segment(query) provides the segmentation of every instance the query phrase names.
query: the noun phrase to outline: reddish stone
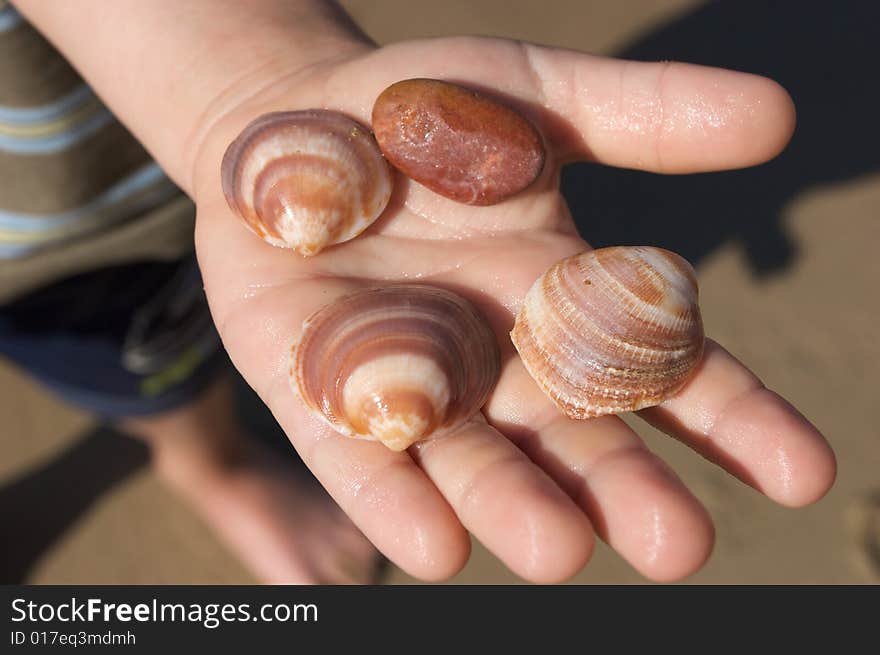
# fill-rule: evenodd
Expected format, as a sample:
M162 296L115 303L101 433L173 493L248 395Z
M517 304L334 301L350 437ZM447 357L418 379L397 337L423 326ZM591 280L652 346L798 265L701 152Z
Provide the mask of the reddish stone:
M517 112L482 95L450 83L427 79L413 79L395 83L382 92L373 107L372 124L376 139L387 160L404 174L441 195L466 204L489 205L497 203L527 188L540 173L544 163L544 150L541 138L534 126Z

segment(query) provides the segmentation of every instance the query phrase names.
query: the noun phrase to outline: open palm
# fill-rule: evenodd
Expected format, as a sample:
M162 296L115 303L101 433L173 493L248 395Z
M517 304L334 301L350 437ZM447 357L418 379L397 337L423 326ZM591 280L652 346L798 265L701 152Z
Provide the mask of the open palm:
M551 263L589 247L579 238L558 187L560 164L577 159L668 173L734 168L761 162L784 148L793 128L793 107L784 91L764 78L689 65L628 63L501 40L461 38L399 44L275 77L224 112L205 132L191 181L198 207L197 250L213 315L233 362L274 413L299 453L337 502L382 552L414 576L437 580L453 574L468 560L470 531L516 573L533 581L558 581L575 573L588 561L596 533L645 575L660 580L676 579L697 569L710 553L714 532L707 512L665 464L617 416L577 422L564 417L529 378L507 336L526 290ZM391 82L412 77L441 78L485 90L519 108L539 127L548 145L547 165L538 181L524 193L493 207L472 207L451 202L398 175L392 201L383 216L359 238L308 259L265 244L248 233L228 208L220 189L219 164L225 147L250 120L268 111L321 107L338 110L368 124L373 100ZM493 325L502 349L503 375L482 414L453 435L423 442L397 454L376 443L342 438L308 412L288 385L287 355L305 317L326 303L355 289L400 281L418 281L448 288L474 301ZM709 341L705 359L693 380L673 399L641 415L783 505L802 505L816 500L829 488L834 476L834 457L818 431L721 348Z

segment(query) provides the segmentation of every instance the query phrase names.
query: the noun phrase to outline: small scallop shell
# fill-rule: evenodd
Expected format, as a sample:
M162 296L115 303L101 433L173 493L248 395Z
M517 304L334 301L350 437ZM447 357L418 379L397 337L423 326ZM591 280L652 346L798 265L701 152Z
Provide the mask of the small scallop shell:
M689 263L675 253L652 247L612 247L584 253L559 261L540 277L529 291L510 335L527 369L545 393L571 418L579 419L638 410L658 404L676 393L688 380L702 357L704 340L695 274Z
M484 404L499 375L500 366L497 339L480 314L464 299L443 289L420 285L398 285L359 291L323 307L305 321L301 340L292 347L290 364L291 384L308 407L344 436L381 441L388 448L399 451L420 440L449 431L471 418Z
M325 110L307 110L265 114L249 124L227 150L221 166L222 188L230 206L253 232L272 245L294 249L305 256L315 255L325 247L352 239L369 226L384 210L390 198L392 187L392 174L375 141L367 129L342 114Z

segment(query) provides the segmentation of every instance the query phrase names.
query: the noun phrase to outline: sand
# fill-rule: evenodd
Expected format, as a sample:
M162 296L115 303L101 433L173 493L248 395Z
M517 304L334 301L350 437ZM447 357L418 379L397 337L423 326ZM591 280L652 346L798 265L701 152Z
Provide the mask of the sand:
M876 129L867 109L876 105L858 63L858 51L868 43L864 17L844 14L849 3L838 3L840 16L778 15L770 8L736 8L737 2L708 7L684 0L517 0L414 2L403 0L348 0L344 3L368 33L381 42L458 33L492 34L647 59L673 58L721 64L773 75L789 88L799 106L799 128L790 152L772 164L746 173L668 178L582 166L565 174L565 186L583 234L596 245L646 242L676 249L697 264L707 331L755 369L765 382L797 405L830 438L839 458L839 478L833 491L817 505L796 511L779 507L675 442L634 421L652 449L667 460L708 508L717 525L717 546L709 564L687 583L880 583L880 435L870 416L878 398L873 376L880 370L880 342L877 338L880 223L876 216L880 198ZM4 364L0 369L0 414L4 417L0 451L0 519L9 540L30 545L5 563L7 574L35 583L250 583L249 573L215 540L205 526L162 487L144 464L144 453L135 446L99 436L81 439L92 419L63 406ZM610 550L601 546L590 564L573 583L640 583L644 580ZM515 583L519 580L476 543L471 561L453 583ZM103 456L116 467L90 491L75 474L79 461ZM61 535L41 529L41 511L80 489L82 497L69 501ZM414 582L403 572L391 571L390 583ZM778 25L785 25L786 45L777 43ZM816 36L825 40L824 49L811 46Z

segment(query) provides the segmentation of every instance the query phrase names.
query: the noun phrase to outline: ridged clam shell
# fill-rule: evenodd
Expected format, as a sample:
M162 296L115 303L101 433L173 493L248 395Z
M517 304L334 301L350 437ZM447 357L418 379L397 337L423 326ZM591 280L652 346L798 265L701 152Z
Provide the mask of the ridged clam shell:
M392 187L391 171L369 130L341 114L325 110L306 110L265 114L249 124L226 151L221 168L222 188L230 206L253 232L272 245L291 248L306 256L317 254L325 247L352 239L369 226L384 210L390 198Z
M450 430L472 417L484 404L499 375L499 352L496 337L480 314L466 300L446 290L422 285L397 285L360 291L324 306L304 322L303 335L291 350L290 372L292 385L308 407L343 435L380 441L392 450L403 450L416 441Z
M654 247L610 247L576 255L556 263L538 279L528 293L510 335L528 371L544 391L569 417L578 419L632 411L658 404L676 393L686 383L702 357L704 339L695 274L689 263L675 253Z

